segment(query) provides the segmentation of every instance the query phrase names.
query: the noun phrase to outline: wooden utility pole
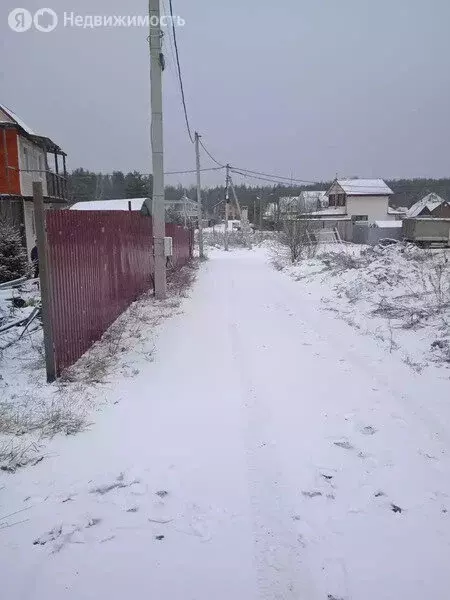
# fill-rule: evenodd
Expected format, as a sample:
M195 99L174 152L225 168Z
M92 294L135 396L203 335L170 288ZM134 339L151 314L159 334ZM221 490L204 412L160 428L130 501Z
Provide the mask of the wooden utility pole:
M234 200L238 208L241 225L241 230L243 234L245 242L248 248L251 249L251 243L249 235L248 219L247 215L243 215L240 204L232 181L230 177L230 184L233 195Z
M229 250L228 237L228 229L229 207L229 184L230 178L229 174L230 166L228 163L226 166L226 173L225 196L225 219L224 242L224 248L227 252Z
M259 227L260 231L262 230L263 220L263 200L262 193L261 196L259 198Z
M46 226L42 182L33 182L33 192L35 224L37 241L40 284L42 312L42 318L47 379L49 383L56 379L56 370L54 350L54 343L53 328L51 316L51 300L50 277L48 261Z
M163 121L162 90L162 74L164 63L161 44L160 11L160 0L149 0L150 32L149 30L151 98L151 139L152 155L153 191L151 212L153 223L154 263L155 273L154 278L155 294L156 298L163 299L167 297L166 263L164 243L165 233L164 161L163 156Z
M203 234L202 209L201 191L200 168L199 136L198 132L195 132L195 141L196 163L196 173L197 195L197 206L198 228L199 255L200 259L204 259Z

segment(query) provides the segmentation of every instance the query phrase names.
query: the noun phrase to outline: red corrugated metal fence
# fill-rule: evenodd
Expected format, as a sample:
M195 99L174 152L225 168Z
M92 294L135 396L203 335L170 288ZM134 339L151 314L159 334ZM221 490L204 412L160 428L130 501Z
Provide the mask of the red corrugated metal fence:
M179 267L187 263L192 256L193 246L193 231L174 224L166 224L166 236L173 237L173 253L172 262L175 267Z
M51 305L56 371L59 376L63 369L73 364L105 331L122 312L143 293L152 287L153 262L152 219L135 212L113 211L47 211L46 217L51 295ZM186 263L192 255L192 233L180 227L167 224L165 233L173 237L173 266L178 267Z

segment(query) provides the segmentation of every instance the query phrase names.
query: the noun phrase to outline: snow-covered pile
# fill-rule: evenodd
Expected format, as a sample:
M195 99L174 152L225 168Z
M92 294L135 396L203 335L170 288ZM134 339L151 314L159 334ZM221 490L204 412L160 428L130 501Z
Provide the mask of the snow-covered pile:
M325 307L357 328L376 337L384 343L390 352L400 351L406 361L419 371L429 362L450 363L450 250L424 250L408 244L395 244L387 247L372 247L349 245L337 245L319 248L315 258L301 261L297 264L286 266L286 271L305 285L319 287L322 301Z

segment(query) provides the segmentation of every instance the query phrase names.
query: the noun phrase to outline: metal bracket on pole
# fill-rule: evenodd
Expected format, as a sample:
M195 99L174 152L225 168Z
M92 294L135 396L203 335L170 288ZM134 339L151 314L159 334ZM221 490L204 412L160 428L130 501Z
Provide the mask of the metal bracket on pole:
M33 182L33 194L35 223L38 253L40 285L42 309L42 322L43 326L45 355L47 378L47 382L53 382L56 378L56 368L55 361L53 327L51 316L51 299L50 276L47 248L47 242L45 212L43 198L42 182Z

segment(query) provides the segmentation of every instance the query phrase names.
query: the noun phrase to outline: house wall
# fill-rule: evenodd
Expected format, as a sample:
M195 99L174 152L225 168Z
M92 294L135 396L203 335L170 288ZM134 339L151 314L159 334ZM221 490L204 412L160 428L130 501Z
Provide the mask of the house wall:
M20 185L18 151L18 135L15 129L0 128L0 194L20 195Z
M41 181L43 188L43 195L47 197L46 164L46 154L44 150L19 134L18 138L20 178L21 195L31 197L33 193L32 188L32 183L36 181Z
M369 225L377 220L395 220L395 215L388 214L388 206L389 196L346 196L346 203L347 215L351 216L362 215L367 215Z

